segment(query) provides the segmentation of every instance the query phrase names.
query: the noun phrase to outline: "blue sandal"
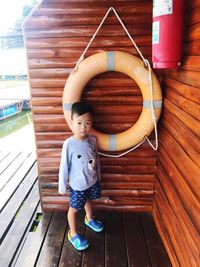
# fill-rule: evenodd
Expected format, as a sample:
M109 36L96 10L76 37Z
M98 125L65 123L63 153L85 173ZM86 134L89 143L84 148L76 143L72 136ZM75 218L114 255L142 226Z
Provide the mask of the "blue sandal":
M87 240L82 236L78 234L72 237L70 233L70 229L68 232L68 239L72 245L73 245L76 250L84 250L88 248L89 247L89 243L88 240Z
M104 228L103 223L95 219L93 219L89 221L87 218L88 217L85 217L85 221L84 221L86 225L87 226L93 230L93 231L98 232L102 232Z

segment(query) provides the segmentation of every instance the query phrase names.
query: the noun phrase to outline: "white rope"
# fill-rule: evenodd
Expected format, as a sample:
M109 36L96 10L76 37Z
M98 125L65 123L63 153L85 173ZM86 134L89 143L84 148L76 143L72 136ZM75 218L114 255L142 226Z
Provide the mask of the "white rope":
M88 49L96 36L102 25L107 17L111 10L112 9L114 8L110 7L106 13L104 17L96 30L88 44L84 51L80 57L76 65L74 70L76 71L79 65L84 58L85 55Z
M135 146L128 150L118 155L112 155L100 152L98 152L98 154L103 156L115 158L118 158L125 155L134 150L146 141L146 137L144 140L139 143Z
M101 27L111 10L112 10L118 19L124 30L130 39L136 50L142 59L146 68L148 68L149 72L150 95L151 109L152 119L154 124L154 128L156 141L156 145L154 146L151 142L148 137L145 137L140 143L128 150L118 155L112 155L99 152L98 153L98 154L109 157L117 158L122 156L132 151L138 147L142 144L147 140L147 141L151 147L155 150L157 150L158 146L158 142L157 125L155 113L153 103L153 93L152 74L152 70L149 61L145 59L135 42L128 31L126 27L119 16L114 8L115 7L110 7L96 30L88 44L84 51L81 55L74 69L76 71L79 65L83 60L86 53L97 34Z
M91 44L95 38L100 29L108 15L109 15L110 11L112 10L118 19L123 28L133 44L138 53L142 59L144 63L145 64L146 64L146 60L143 56L141 52L133 39L118 14L114 8L115 7L110 7L106 13L104 17L96 30L92 37L87 46L83 52L78 60L76 65L74 69L76 71L79 65L83 60L85 55Z
M149 74L150 93L151 112L152 118L154 124L155 140L155 144L156 142L155 146L153 145L148 137L146 137L146 139L151 147L155 150L159 149L158 148L158 141L157 124L156 118L153 102L153 91L152 74L152 70L150 64L148 60L146 60L146 65L148 66Z

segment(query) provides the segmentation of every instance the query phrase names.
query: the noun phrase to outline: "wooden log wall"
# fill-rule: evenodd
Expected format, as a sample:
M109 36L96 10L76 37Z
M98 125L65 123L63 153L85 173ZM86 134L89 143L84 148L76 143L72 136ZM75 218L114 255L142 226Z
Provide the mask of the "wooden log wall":
M200 15L200 1L190 0L192 1L185 1L185 20L183 55L182 66L177 70L169 70L164 73L164 88L165 93L163 114L159 131L160 142L158 155L159 159L159 164L155 187L155 196L153 208L153 214L157 227L164 242L173 265L177 267L196 267L200 266L200 205L199 201L200 197Z
M57 191L58 183L58 174L62 143L71 133L64 119L62 108L62 93L67 78L95 31L109 7L113 6L120 16L142 52L146 58L151 59L151 37L152 1L142 0L144 1L104 0L99 1L91 0L43 0L29 17L24 26L24 34L27 51L29 74L31 89L33 118L35 131L39 171L40 193L43 211L60 210L67 210L68 198L59 195ZM121 158L115 159L101 157L102 177L101 185L103 198L95 203L96 207L114 210L152 211L155 175L157 168L157 154L145 143L137 150ZM83 99L91 104L95 111L94 128L107 133L117 133L127 129L138 119L142 106L142 98L140 90L135 82L125 75L113 72L108 72L92 79L84 90ZM133 54L137 53L114 14L112 12L105 22L91 46L86 56L105 50L122 50Z

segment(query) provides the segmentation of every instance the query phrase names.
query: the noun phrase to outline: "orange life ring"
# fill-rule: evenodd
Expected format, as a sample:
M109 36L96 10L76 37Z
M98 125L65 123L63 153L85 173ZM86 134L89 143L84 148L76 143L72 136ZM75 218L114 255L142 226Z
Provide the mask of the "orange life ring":
M152 119L151 108L150 86L149 81L149 71L145 68L142 60L128 53L119 51L111 51L107 52L101 52L93 55L87 58L80 63L77 71L73 71L69 76L65 85L63 96L63 109L65 118L70 128L71 128L70 118L71 120L71 107L74 102L80 101L84 88L93 77L99 74L109 71L117 71L126 74L136 81L141 90L143 98L143 109L136 123L127 130L117 134L106 134L98 131L92 128L91 133L97 137L98 145L100 150L109 151L118 151L130 148L138 144L147 136L149 136L154 128L154 124ZM153 93L153 103L155 111L156 120L158 120L160 116L162 104L162 95L160 85L154 73L152 73Z

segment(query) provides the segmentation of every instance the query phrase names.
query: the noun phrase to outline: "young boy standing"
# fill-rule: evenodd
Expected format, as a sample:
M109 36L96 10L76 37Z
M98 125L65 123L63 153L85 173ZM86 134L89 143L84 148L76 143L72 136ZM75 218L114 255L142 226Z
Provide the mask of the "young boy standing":
M62 150L61 160L59 174L59 188L58 190L60 194L66 194L68 179L70 187L69 192L69 204L68 219L69 227L68 238L72 245L78 250L83 250L89 247L89 242L84 237L77 233L76 220L76 216L78 211L84 208L86 213L85 224L95 232L101 232L103 229L103 224L99 221L93 218L92 200L95 199L100 198L100 188L99 184L100 178L100 168L97 151L96 138L89 134L92 126L92 108L87 103L81 102L77 102L72 105L71 118L73 136L65 140Z

